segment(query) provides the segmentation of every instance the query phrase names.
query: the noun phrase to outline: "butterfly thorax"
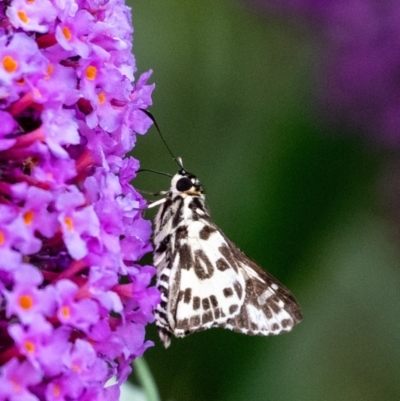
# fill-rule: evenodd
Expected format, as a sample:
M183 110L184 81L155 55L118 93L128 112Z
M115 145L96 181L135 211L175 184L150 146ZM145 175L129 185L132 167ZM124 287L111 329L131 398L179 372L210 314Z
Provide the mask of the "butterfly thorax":
M157 214L155 221L155 234L154 241L156 244L159 240L156 236L162 231L171 230L175 230L183 218L191 218L190 213L184 213L184 209L187 210L192 201L199 203L204 210L204 196L203 191L198 179L192 174L182 169L174 175L171 181L171 186L164 201ZM174 217L173 222L171 219L172 215Z
M209 214L205 206L205 197L201 186L198 179L192 174L182 169L171 179L171 187L167 194L164 202L160 207L155 220L155 227L153 241L155 248L154 261L159 273L165 267L166 257L162 264L158 257L166 252L170 254L174 252L176 247L182 245L182 241L185 233L187 233L187 227L194 222L201 220L209 221ZM171 241L176 235L179 242Z

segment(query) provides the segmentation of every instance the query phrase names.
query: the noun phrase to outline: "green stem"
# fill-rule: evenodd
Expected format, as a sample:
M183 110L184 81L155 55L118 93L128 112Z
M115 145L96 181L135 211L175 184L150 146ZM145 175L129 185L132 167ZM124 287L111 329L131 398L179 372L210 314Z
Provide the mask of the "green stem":
M147 401L161 401L157 387L155 381L147 364L144 358L137 358L133 363L136 375L139 382L145 394Z

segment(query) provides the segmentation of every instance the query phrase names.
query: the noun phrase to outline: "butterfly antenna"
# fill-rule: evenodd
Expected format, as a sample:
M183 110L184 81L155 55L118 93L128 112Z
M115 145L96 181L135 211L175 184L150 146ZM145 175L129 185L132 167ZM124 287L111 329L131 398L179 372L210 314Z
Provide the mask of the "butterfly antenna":
M138 170L137 173L142 172L150 172L165 176L167 176L171 178L174 177L170 174L166 173L155 170L142 168Z
M144 113L151 119L159 134L162 140L173 159L179 166L182 170L183 169L183 165L181 160L180 158L176 158L169 147L162 134L156 121L154 117L148 110L142 109L140 107L140 110Z

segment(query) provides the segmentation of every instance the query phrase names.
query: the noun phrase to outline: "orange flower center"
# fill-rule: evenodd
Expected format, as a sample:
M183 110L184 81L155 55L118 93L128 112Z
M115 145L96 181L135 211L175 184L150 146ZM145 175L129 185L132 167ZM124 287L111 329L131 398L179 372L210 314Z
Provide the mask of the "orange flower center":
M92 80L94 80L96 76L97 72L97 68L93 66L88 66L86 70L86 75L87 79Z
M10 56L5 56L3 59L3 66L6 71L10 73L14 72L17 68L18 67L18 63Z
M64 219L66 226L67 224L67 227L69 231L73 231L74 230L74 226L73 221L71 217L67 217Z
M45 78L47 79L52 75L54 68L52 64L49 64L46 71L46 75Z
M29 341L25 341L25 345L24 343L25 348L29 353L33 353L35 349L35 346L33 342L28 340Z
M29 19L26 14L25 11L21 10L17 12L18 16L23 23L28 23L29 21Z
M33 304L33 301L31 296L29 295L21 295L19 299L19 305L20 305L22 309L28 310L32 308Z
M70 41L72 37L72 34L69 28L67 27L63 27L62 30L63 34L67 41Z
M29 226L30 224L31 226L34 216L34 212L32 211L26 211L28 212L24 213L23 217L25 224Z
M63 306L61 309L61 313L62 315L65 319L69 319L70 317L70 308L67 306Z
M105 93L103 92L101 92L98 96L99 103L102 104L105 102L106 98Z

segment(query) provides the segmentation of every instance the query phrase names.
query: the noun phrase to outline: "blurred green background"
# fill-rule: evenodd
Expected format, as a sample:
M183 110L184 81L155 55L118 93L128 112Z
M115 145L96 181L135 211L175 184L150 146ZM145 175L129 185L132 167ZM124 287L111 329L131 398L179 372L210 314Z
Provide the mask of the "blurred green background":
M390 220L381 210L378 193L386 156L384 151L377 152L360 139L337 132L318 121L313 110L313 77L320 44L306 25L298 21L261 15L239 3L221 0L131 0L135 30L134 49L139 72L154 69L151 81L156 83L151 110L174 153L182 157L186 168L197 175L204 185L213 219L244 252L290 288L303 308L304 321L289 334L276 337L249 337L220 329L210 330L181 339L173 339L171 348L164 350L153 326L147 334L156 344L144 354L157 383L163 401L243 400L306 401L400 400L400 267L397 238L393 233ZM177 168L153 127L147 136L138 138L134 154L144 167L175 174ZM152 191L168 189L170 179L144 172L135 182L137 188Z

